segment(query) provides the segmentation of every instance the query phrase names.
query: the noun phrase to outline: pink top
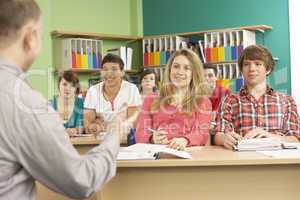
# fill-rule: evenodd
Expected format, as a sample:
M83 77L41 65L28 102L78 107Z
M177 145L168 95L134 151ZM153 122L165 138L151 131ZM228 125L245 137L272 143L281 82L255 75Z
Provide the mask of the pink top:
M188 146L194 146L205 145L208 139L209 129L211 117L211 104L209 98L204 98L202 102L200 103L197 111L193 112L191 116L178 112L176 106L171 105L165 106L164 110L160 109L154 113L150 113L150 109L153 101L155 97L151 95L145 99L142 106L142 110L139 116L137 125L136 138L136 143L150 143L150 137L153 133L146 129L151 128L155 130L163 130L167 132L168 141L174 138L184 138L188 140Z

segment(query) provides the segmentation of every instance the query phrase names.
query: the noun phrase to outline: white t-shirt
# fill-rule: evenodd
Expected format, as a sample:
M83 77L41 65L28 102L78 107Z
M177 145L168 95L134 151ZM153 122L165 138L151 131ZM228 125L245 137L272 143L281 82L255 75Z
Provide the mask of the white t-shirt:
M103 94L103 83L105 82L101 82L95 85L90 87L87 92L84 104L84 108L87 109L92 109L96 111L97 116L102 116L105 121L108 122L112 120L115 115L123 109L127 107L131 107L140 106L142 103L141 97L139 93L138 88L133 84L123 80L121 84L121 87L117 95L113 101L113 102L106 100Z

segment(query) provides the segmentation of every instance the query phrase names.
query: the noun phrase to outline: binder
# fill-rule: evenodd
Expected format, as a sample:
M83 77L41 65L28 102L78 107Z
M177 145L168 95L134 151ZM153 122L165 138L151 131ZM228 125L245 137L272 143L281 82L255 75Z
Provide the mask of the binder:
M224 39L224 60L227 61L231 61L231 49L230 36L230 32L225 32L223 33Z
M217 55L218 53L218 57L217 61L223 61L225 60L225 56L224 41L224 34L222 32L218 32L217 37L217 46L218 50Z
M81 60L82 54L81 39L77 39L76 42L77 51L76 54L76 68L81 68L82 66L82 62Z
M205 33L204 36L204 44L205 52L206 62L210 62L212 61L211 56L212 56L211 53L212 55L211 50L211 34L209 33Z
M154 66L155 61L154 58L155 60L154 53L154 43L153 39L149 39L148 43L149 42L150 49L149 54L149 64L150 66Z
M203 40L199 40L198 42L199 46L200 57L203 63L206 63L206 58L204 52L203 42L205 42Z
M87 41L84 39L81 40L82 48L81 46L82 55L81 53L82 59L81 61L83 62L81 64L82 68L87 69L88 67L87 51Z
M97 68L101 68L102 66L102 61L103 47L103 41L101 40L97 40L97 63L98 61L97 66Z
M76 43L74 39L66 39L71 41L71 49L72 59L71 63L73 64L71 64L72 68L76 68L76 64L77 66L76 61ZM68 48L69 47L65 47L62 50L62 51L67 53L65 55L69 54L65 51L69 51ZM61 68L62 67L65 67L66 65L67 64L62 64ZM69 63L69 59L67 58L66 57L67 61L65 62Z
M166 56L165 41L165 37L161 37L160 39L159 37L159 46L160 58L159 65L163 65L166 64Z
M231 60L237 60L237 39L236 32L230 32L230 36L231 50Z
M240 90L244 85L244 79L243 78L240 78L236 79L236 81L235 91L238 91L236 92L240 91Z
M166 55L166 63L167 63L171 55L171 38L169 37L165 37L165 41Z
M148 66L149 64L149 48L148 39L143 39L143 64L144 66Z
M159 43L159 38L155 38L153 39L154 43L154 65L156 66L160 65L160 58Z
M97 68L98 66L98 61L97 54L98 52L97 47L98 49L97 41L95 40L92 41L93 49L93 56L92 54L93 58L92 57L93 61L93 69Z
M215 32L211 34L212 36L211 47L212 45L211 56L211 62L217 62L218 60L218 48L217 44L218 34L219 33Z
M126 70L131 70L132 68L132 63L133 49L129 47L127 47L126 50Z
M92 69L93 67L93 53L92 55L93 49L92 44L92 40L87 40L87 68Z

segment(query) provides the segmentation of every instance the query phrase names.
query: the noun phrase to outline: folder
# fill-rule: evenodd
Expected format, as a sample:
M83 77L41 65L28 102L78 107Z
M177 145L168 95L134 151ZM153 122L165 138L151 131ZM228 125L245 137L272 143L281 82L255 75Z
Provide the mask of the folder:
M159 66L160 64L160 57L159 46L160 42L159 44L159 38L155 38L153 39L154 43L154 66Z
M153 39L149 39L149 44L150 48L149 55L149 64L150 66L154 66L155 61L154 58L155 60L154 53L154 43Z
M236 92L240 91L240 90L244 85L244 79L243 78L240 78L236 79L236 81L235 91L238 91Z
M149 64L149 52L150 48L149 46L148 39L143 39L143 64L144 66L148 66Z
M166 54L165 41L165 37L161 37L160 39L159 37L159 46L160 58L159 65L163 65L166 64Z
M211 42L212 44L211 38L211 34L209 33L205 33L204 36L204 42L205 54L206 62L211 62L212 60L212 55L211 46L212 48Z
M237 60L237 41L236 32L230 32L230 36L231 50L231 60Z

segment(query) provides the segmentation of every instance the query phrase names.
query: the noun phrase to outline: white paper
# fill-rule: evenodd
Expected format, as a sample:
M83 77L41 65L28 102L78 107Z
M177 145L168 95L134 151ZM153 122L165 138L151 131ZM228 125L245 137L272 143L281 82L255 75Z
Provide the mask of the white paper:
M142 156L145 159L149 158L150 159L155 159L154 156L157 153L164 153L169 154L182 158L188 159L192 159L192 157L188 152L175 150L167 147L165 145L149 144L138 143L122 149L121 150L119 154L118 158L125 160L127 155L128 159L133 159L134 155L136 159L141 159Z
M282 149L284 150L268 151L257 151L257 152L265 155L268 156L276 158L300 158L300 150L296 149Z

